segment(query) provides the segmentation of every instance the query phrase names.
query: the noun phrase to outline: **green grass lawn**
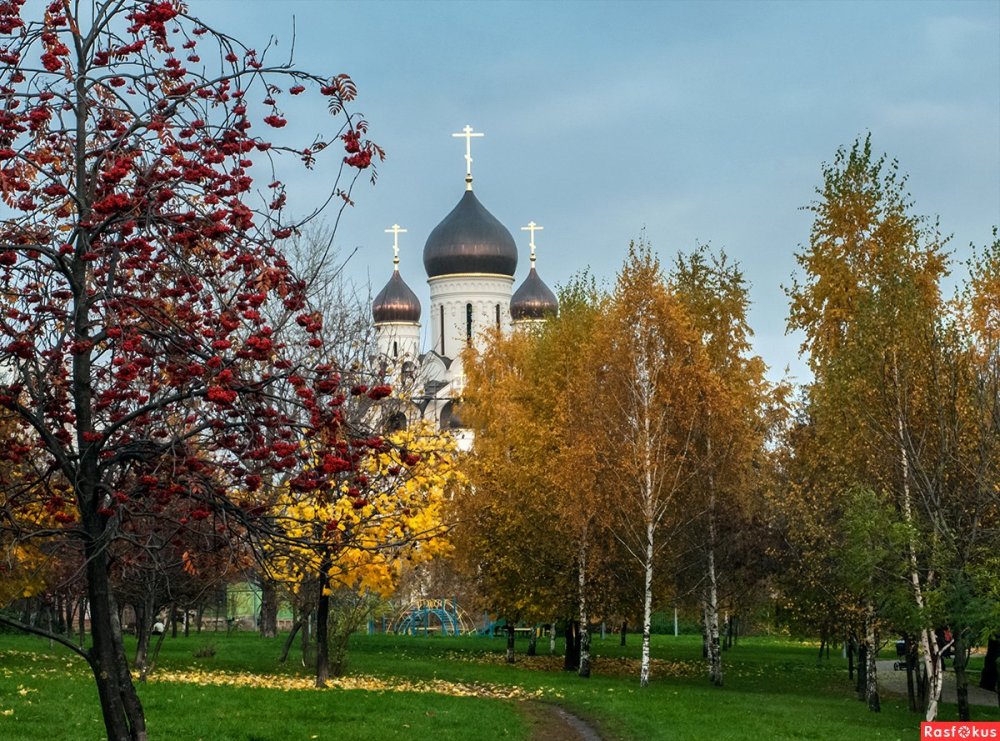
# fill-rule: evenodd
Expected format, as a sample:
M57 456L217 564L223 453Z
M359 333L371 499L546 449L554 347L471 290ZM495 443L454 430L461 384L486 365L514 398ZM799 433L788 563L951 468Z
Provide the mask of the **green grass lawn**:
M847 678L846 663L837 656L818 665L814 646L781 639L747 638L725 654L726 687L709 687L701 666L699 637L653 637L654 674L650 687L639 689L634 663L638 656L638 638L630 635L628 647L619 647L616 635L594 641L595 675L588 681L559 670L561 660L548 656L548 642L539 642L539 656L531 660L522 654L527 642L518 640L518 661L513 667L503 663L503 639L423 637L354 636L347 673L354 684L380 689L288 689L308 685L308 673L294 652L285 666L276 662L282 642L245 634L204 633L165 641L160 658L161 677L196 670L203 676L245 674L243 686L219 686L156 680L140 687L152 738L176 741L275 741L289 739L528 739L528 728L514 701L397 690L400 683L417 690L452 686L467 694L472 683L491 686L495 695L507 687L538 694L543 701L559 703L594 724L606 738L627 741L667 739L917 739L920 718L905 711L905 698L885 697L882 714L872 714L855 698ZM0 740L101 739L103 730L92 680L84 662L62 648L31 637L0 635ZM997 708L974 708L976 719L1000 720ZM212 643L216 655L197 659L194 654ZM954 707L944 706L943 718L955 718Z

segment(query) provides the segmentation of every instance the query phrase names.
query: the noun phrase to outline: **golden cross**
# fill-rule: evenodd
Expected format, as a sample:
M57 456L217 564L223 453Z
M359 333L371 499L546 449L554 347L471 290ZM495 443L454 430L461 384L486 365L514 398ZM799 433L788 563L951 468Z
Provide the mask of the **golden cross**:
M483 137L485 133L479 132L474 133L471 126L466 125L461 133L453 133L452 136L456 138L466 138L466 153L465 157L467 165L467 171L466 178L467 190L472 190L472 181L471 168L472 164L471 149L471 139L475 137Z
M531 267L533 268L536 260L534 236L536 231L545 229L544 227L536 225L536 222L530 221L528 225L520 228L523 231L530 231L530 257Z
M394 237L393 247L394 257L393 263L398 271L399 259L398 234L402 233L406 233L407 229L401 228L399 224L394 224L392 227L384 230L385 233L393 233Z

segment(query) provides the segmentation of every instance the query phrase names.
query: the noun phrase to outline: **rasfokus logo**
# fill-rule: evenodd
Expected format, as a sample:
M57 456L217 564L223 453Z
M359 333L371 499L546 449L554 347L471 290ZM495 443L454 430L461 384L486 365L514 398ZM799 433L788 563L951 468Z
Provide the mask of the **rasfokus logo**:
M963 741L967 739L1000 739L1000 722L937 721L937 722L921 722L921 739L958 739Z

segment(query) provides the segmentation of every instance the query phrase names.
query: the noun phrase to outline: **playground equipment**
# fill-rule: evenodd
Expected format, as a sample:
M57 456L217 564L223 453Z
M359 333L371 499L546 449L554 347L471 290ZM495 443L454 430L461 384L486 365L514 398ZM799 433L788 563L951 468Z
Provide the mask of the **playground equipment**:
M387 632L406 635L423 635L436 634L457 636L476 632L476 627L466 612L453 599L423 598L415 600L400 610L393 618L387 628Z

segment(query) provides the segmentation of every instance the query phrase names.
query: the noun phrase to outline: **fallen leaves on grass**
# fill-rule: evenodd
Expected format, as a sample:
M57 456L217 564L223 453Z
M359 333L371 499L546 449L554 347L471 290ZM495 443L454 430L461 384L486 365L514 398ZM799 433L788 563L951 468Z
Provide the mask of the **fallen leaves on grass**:
M603 676L630 677L639 675L640 663L638 659L619 657L592 657L592 671ZM650 659L651 674L656 677L693 677L705 672L703 663L695 660L673 661ZM558 672L563 669L564 657L555 655L541 656L530 656L522 655L516 657L516 666L535 671ZM477 663L502 665L506 663L506 655L494 652L482 652L474 654L459 652L448 652L448 660L463 660Z
M330 679L327 688L384 692L408 692L440 694L461 697L526 700L539 698L547 693L543 689L529 690L519 687L476 682L454 682L440 679L420 680L407 680L399 678L386 678L363 675L355 675ZM286 690L317 690L313 678L264 674L193 670L183 671L161 670L148 677L147 681L219 686L249 687Z

